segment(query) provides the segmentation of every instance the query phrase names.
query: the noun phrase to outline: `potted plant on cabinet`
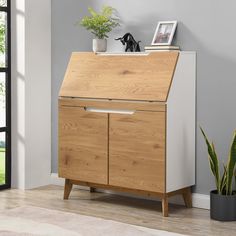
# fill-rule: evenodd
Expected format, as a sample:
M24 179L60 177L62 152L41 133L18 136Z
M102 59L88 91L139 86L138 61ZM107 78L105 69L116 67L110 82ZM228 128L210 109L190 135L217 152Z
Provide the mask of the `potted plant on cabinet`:
M210 168L215 178L216 190L211 191L210 196L210 212L211 218L216 220L223 221L232 221L236 220L236 192L233 188L233 181L235 173L236 157L236 132L235 130L230 150L227 164L223 164L222 173L221 171L217 154L213 143L210 143L205 133L201 127L201 131L204 137L208 150Z
M90 12L91 16L86 16L81 20L80 24L88 30L93 34L94 34L96 38L94 39L93 40L93 51L96 52L105 52L107 48L107 40L108 36L107 34L112 31L112 29L118 26L119 25L118 18L114 18L113 16L115 9L109 6L103 6L101 13L95 12L92 8L88 8L89 13Z

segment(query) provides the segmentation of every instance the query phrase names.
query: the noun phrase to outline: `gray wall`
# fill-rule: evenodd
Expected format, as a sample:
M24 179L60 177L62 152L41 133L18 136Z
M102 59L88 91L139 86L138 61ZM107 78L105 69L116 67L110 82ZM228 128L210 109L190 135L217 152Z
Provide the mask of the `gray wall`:
M89 0L84 1L80 0L52 0L52 124L52 172L57 172L57 96L71 52L91 50L91 42L92 36L80 27L75 27L75 22L87 14L87 7L91 6L98 10L104 4L110 5L116 8L122 21L122 27L114 31L110 38L109 45L109 50L120 50L120 45L112 39L128 31L132 32L138 40L142 40L143 45L147 45L151 42L156 25L159 20L178 20L178 27L176 40L176 44L181 46L182 50L192 50L197 51L198 56L197 71L197 128L200 125L205 129L210 138L214 140L219 156L226 160L233 130L236 128L236 108L235 110L236 90L236 29L235 25L236 19L235 8L236 10L236 4L235 0L229 0L225 1L219 0L150 0L146 1L128 0L124 1L106 0L95 1ZM206 148L198 128L197 137L197 156L196 167L197 171L195 192L207 194L211 188L214 188L214 181L209 171Z

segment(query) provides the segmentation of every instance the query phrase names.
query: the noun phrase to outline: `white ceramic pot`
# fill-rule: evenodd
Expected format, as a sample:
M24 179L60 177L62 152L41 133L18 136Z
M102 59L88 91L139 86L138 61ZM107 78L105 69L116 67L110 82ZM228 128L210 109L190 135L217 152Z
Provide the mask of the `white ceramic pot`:
M96 52L105 52L107 49L107 39L93 39L93 51Z

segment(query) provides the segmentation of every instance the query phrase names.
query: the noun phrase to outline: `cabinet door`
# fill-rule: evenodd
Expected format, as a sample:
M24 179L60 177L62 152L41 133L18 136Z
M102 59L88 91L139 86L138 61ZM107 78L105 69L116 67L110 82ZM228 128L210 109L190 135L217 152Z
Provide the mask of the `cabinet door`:
M107 184L108 174L108 114L87 112L81 107L60 107L59 114L59 173L60 177L76 180L103 184Z
M138 111L131 115L110 114L109 143L109 184L111 185L141 190L165 193L165 112L152 112Z

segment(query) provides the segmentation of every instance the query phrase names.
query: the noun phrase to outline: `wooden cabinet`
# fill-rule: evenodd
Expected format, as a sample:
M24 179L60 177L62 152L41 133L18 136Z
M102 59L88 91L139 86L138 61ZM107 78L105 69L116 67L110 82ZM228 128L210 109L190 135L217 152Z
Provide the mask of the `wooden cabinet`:
M99 183L100 184L108 184L108 115L106 114L85 112L84 108L78 107L60 107L59 114L60 115L59 122L59 144L60 148L59 157L59 175L69 179L78 179L82 181Z
M148 191L164 193L165 191L165 112L136 111L131 115L110 114L109 131L109 184L116 186L121 186L132 189L144 190Z
M93 190L97 188L142 195L162 198L163 215L168 216L168 198L176 194L182 194L187 206L191 206L191 196L190 187L195 184L195 53L187 52L158 52L149 54L127 54L123 55L113 54L73 53L59 94L59 176L66 179L64 198L68 199L73 184L88 186Z

